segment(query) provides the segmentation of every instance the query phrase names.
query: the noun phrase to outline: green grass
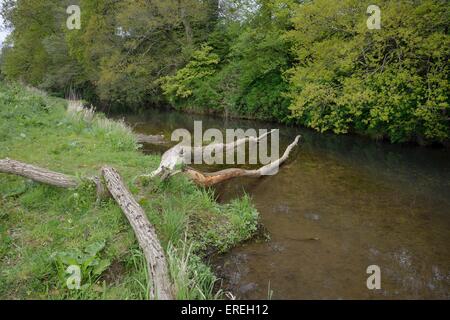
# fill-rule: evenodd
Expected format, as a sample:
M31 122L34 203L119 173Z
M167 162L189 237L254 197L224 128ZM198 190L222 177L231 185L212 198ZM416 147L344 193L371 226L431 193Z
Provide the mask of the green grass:
M100 114L90 117L71 115L66 111L67 101L26 89L19 85L0 83L0 158L7 157L83 178L98 173L103 164L112 165L118 170L155 227L167 255L176 297L182 299L206 299L221 298L221 292L214 291L215 276L204 260L212 252L224 252L238 243L251 237L256 230L258 215L249 198L245 197L224 205L217 204L211 191L200 189L180 175L163 182L158 180L142 181L135 178L158 167L160 156L140 154L132 132L123 124L111 121ZM151 285L144 258L129 224L120 209L112 199L97 203L93 186L86 182L76 189L61 189L36 183L16 176L0 174L0 299L147 299ZM64 271L69 264L81 265L82 274L81 290L69 290L65 284L69 275Z

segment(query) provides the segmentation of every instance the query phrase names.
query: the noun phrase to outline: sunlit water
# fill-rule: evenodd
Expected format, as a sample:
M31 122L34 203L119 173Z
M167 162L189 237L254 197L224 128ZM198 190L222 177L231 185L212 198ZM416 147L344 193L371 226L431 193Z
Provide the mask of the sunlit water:
M164 134L169 138L173 129L182 128L193 130L193 120L203 120L203 128L280 128L282 151L297 133L302 135L301 143L277 175L259 179L241 178L227 182L217 188L219 201L225 202L246 192L250 194L270 237L268 241L252 240L219 257L215 257L212 262L218 275L222 278L223 288L230 291L239 298L258 299L295 299L434 298L450 299L450 150L377 143L360 137L321 135L310 131L259 122L231 120L175 113L151 111L140 115L126 116L126 121L134 126L136 132L151 134ZM369 290L366 285L368 265L378 265L381 269L381 290ZM145 152L163 152L167 147L144 146Z

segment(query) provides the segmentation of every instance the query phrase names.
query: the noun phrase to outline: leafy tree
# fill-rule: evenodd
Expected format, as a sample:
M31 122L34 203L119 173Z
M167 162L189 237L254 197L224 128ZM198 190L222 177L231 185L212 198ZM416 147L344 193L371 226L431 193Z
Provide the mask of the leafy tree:
M354 0L335 2L318 0L293 6L294 13L293 17L294 29L287 34L294 43L293 50L298 62L290 71L290 91L292 116L300 123L322 132L330 130L336 133L355 131L378 137L386 137L395 142L414 140L444 141L450 138L449 122L448 71L449 45L448 24L449 6L447 1L379 1L382 14L381 30L369 30L366 25L366 9L369 2Z
M197 82L202 80L206 77L213 75L215 72L215 67L219 62L219 57L217 54L211 53L212 48L204 44L201 49L194 52L190 61L185 67L181 69L173 76L167 76L161 79L163 89L165 94L169 96L174 103L177 98L185 98L192 96L194 88Z
M2 67L2 72L9 78L14 78L38 86L46 74L46 67L49 63L49 56L44 47L43 40L47 37L55 33L55 10L53 1L47 0L35 1L17 0L16 2L8 1L3 4L2 10L2 14L7 24L13 27L9 40L13 47L9 50L5 51Z
M448 63L450 52L448 28L449 2L445 0L381 0L376 3L381 9L381 30L369 30L366 24L369 1L351 0L332 1L270 0L63 0L5 0L2 4L2 15L6 25L12 29L1 56L1 77L19 80L63 96L73 90L99 105L105 104L127 108L170 104L178 109L232 116L289 121L323 132L345 133L354 132L394 142L417 141L421 143L450 141ZM81 9L81 30L68 30L66 26L68 4L78 4Z
M212 69L210 65L198 65L198 56L193 56L194 66L204 68L201 72L193 69L190 63L184 68L178 71L176 75L165 79L165 93L170 97L170 101L179 108L218 112L228 115L266 119L272 119L285 120L288 113L287 100L282 93L287 90L287 84L284 80L283 73L289 66L289 45L282 36L290 22L283 16L273 17L277 10L275 1L259 1L258 10L253 12L249 11L249 2L238 1L228 4L227 10L232 14L224 14L226 24L219 24L209 37L205 47L214 64ZM186 81L190 83L189 92L167 89L182 88L186 87ZM247 19L244 23L240 20L244 17ZM216 54L221 62L217 62ZM200 78L192 75L200 75Z
M112 0L80 0L75 3L81 7L81 30L68 30L65 23L67 16L66 9L70 1L28 0L7 1L3 6L4 15L13 27L12 41L13 47L6 53L2 69L8 78L19 79L42 88L63 93L72 88L92 98L94 93L101 101L122 105L132 106L148 102L161 102L162 97L156 80L183 65L195 48L197 42L204 40L207 34L208 18L217 14L217 1L183 0L116 1Z

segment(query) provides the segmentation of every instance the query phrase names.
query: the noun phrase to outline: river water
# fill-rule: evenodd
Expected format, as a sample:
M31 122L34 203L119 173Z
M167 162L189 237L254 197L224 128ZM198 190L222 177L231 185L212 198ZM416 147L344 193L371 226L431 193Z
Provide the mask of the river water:
M364 299L421 299L450 298L450 150L398 145L376 142L360 137L319 134L309 130L282 126L278 124L191 115L174 112L149 111L142 114L124 116L137 132L149 134L164 134L168 139L174 129L183 128L193 131L194 120L203 120L203 129L248 128L263 129L280 128L281 153L297 134L302 134L301 143L277 175L258 179L242 178L227 182L217 187L218 201L225 202L246 192L251 195L254 203L259 212L269 240L257 239L246 242L225 255L213 258L211 262L222 281L222 287L241 299ZM381 271L381 290L369 290L365 282L369 276L365 271L369 265L378 265ZM145 145L144 152L163 152L168 147Z

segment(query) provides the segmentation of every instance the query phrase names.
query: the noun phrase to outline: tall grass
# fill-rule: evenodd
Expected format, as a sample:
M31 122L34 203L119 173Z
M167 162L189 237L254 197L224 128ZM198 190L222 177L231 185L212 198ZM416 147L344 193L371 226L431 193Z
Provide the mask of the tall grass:
M139 201L154 226L166 252L176 295L180 299L212 299L222 297L221 292L214 292L214 284L218 281L205 261L210 252L222 252L251 236L256 228L257 214L247 196L226 205L217 204L211 191L200 189L181 175L165 181L152 180L142 186L134 183L136 176L152 170L158 166L160 159L159 155L145 155L138 152L133 133L125 123L106 119L102 114L89 111L67 111L67 101L24 89L19 85L7 85L0 82L0 158L8 157L76 176L93 176L104 163L116 167L131 191ZM74 190L59 189L28 181L20 177L0 174L0 299L148 299L151 282L144 258L128 222L115 202L111 200L97 202L93 185L85 184ZM69 291L52 258L57 253L82 251L91 244L100 241L106 245L97 256L99 261L107 260L111 263L98 277L85 279L85 286L79 291Z
M144 300L150 300L150 292L152 284L149 276L149 272L146 260L142 251L138 249L132 249L130 252L130 260L133 266L136 271L132 276L132 280L137 286L138 290L135 291L139 299Z
M192 251L192 243L190 246L185 239L184 241L179 242L182 244L176 247L170 242L167 248L167 254L171 278L173 282L176 299L187 300L197 300L218 299L223 297L223 294L221 290L214 292L214 285L218 280L209 268L200 260L198 256L194 255Z

